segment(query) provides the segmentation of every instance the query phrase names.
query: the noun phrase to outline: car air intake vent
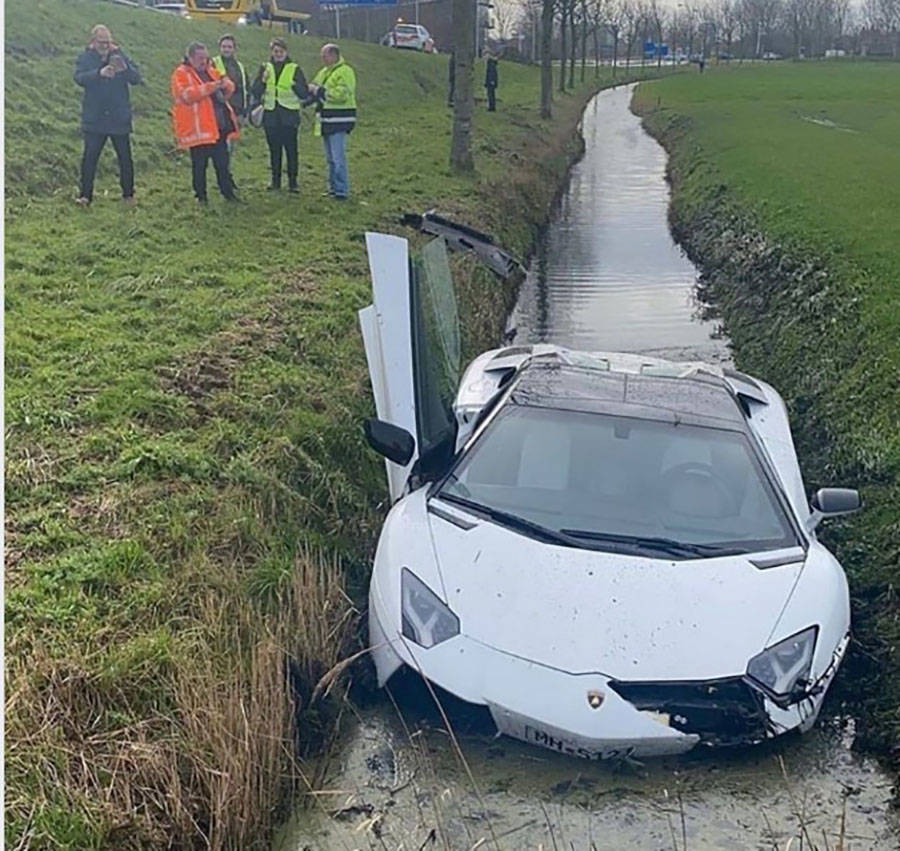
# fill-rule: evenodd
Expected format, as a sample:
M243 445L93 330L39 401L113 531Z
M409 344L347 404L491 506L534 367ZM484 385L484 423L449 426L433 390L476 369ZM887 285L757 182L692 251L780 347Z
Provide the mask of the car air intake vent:
M762 697L739 677L701 682L679 683L626 682L612 681L608 684L623 698L640 710L647 710L669 716L669 726L682 732L698 734L703 742L716 745L743 744L767 738L767 720L762 704Z

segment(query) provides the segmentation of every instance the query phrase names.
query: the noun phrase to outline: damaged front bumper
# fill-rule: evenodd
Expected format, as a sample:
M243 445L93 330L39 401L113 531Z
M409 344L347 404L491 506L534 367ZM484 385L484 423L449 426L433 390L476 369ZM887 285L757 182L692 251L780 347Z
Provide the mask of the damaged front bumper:
M741 676L706 682L623 682L598 674L572 674L519 658L460 635L427 650L393 632L389 640L374 602L370 597L370 643L380 686L404 665L464 701L488 707L498 732L554 751L590 760L606 760L675 755L689 751L698 744L727 745L756 743L796 728L803 732L813 724L846 646L846 638L836 650L828 669L802 701L787 707L777 706Z

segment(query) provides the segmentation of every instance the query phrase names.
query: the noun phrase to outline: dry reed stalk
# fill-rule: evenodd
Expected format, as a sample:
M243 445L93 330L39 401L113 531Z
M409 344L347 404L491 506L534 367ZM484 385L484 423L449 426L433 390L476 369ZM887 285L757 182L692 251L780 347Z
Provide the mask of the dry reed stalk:
M101 662L111 643L126 637L109 632L82 659L58 659L33 635L26 646L7 646L7 772L28 779L29 800L7 799L7 807L29 825L17 845L22 850L47 848L34 816L47 805L65 806L100 826L108 846L122 851L173 848L231 851L265 848L296 784L296 747L304 732L297 728L297 683L289 680L289 671L299 671L306 695L310 694L318 676L338 664L348 648L355 612L343 587L343 568L337 559L306 550L298 558L295 572L270 606L259 606L243 592L239 570L227 567L191 603L176 638L180 655L159 671L157 707L140 704L147 685L104 674ZM193 577L191 591L203 586Z

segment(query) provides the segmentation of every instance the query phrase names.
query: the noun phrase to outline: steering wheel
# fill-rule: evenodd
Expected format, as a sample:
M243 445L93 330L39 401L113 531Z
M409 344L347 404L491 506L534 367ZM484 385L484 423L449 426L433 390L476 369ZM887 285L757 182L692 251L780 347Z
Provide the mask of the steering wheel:
M689 516L726 517L738 514L739 505L735 495L726 483L711 465L698 462L687 462L677 465L664 472L660 479L664 489L670 496L669 502L670 506L676 513ZM704 483L714 489L718 507L717 512L710 514L680 510L680 502L677 498L677 490L673 494L672 490L678 481L686 477L702 478ZM675 499L670 498L674 495Z

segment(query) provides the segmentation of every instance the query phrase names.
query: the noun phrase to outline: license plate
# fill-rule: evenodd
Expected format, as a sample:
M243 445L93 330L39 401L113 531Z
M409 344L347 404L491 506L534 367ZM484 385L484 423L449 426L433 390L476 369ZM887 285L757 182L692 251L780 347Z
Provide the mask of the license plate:
M634 746L623 746L611 748L595 747L582 744L529 725L524 726L524 737L525 741L565 754L585 759L599 761L623 759L630 757L635 751Z

